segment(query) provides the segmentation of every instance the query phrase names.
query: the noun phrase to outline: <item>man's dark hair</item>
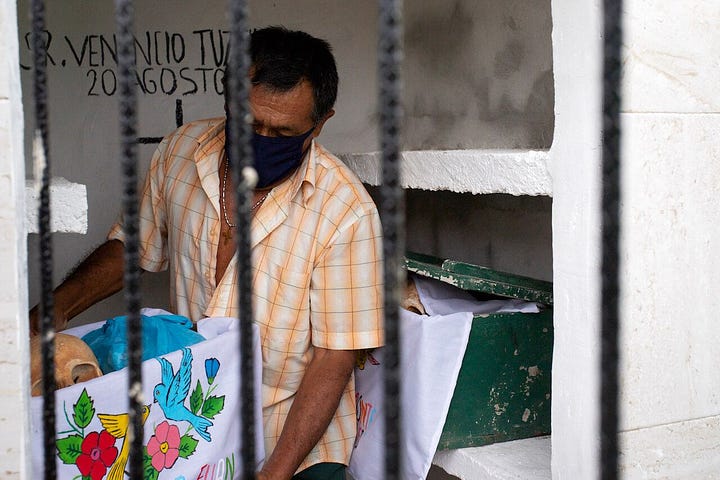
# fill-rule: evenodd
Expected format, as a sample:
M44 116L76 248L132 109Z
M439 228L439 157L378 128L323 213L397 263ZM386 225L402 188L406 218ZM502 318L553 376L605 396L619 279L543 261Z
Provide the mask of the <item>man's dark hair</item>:
M312 119L314 123L320 122L333 107L337 96L338 76L335 62L329 43L301 31L292 31L280 26L272 26L251 32L250 49L251 63L253 67L251 81L252 85L262 85L281 92L289 91L306 79L312 86L314 97L314 105Z

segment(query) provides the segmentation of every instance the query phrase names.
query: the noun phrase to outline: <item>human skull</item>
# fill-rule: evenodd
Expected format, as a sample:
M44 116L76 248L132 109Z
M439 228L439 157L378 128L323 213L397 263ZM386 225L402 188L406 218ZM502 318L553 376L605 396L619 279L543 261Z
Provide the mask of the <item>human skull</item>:
M102 376L102 372L94 353L86 343L79 338L68 334L56 333L55 338L55 374L57 389L62 388ZM40 335L31 338L30 342L31 364L31 396L38 396L42 394L43 387L42 370L42 356Z

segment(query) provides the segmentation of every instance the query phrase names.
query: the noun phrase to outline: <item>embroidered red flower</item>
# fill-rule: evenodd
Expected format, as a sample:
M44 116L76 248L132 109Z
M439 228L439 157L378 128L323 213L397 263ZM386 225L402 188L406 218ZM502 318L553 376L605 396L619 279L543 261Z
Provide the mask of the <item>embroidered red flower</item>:
M156 428L155 435L150 438L147 445L147 452L152 458L152 465L158 472L165 468L171 468L179 456L179 448L181 440L178 427L170 424L166 421L162 421Z
M115 460L118 454L118 449L114 446L116 439L105 430L99 432L91 432L83 440L81 446L81 453L76 460L76 464L81 474L85 477L89 477L93 480L101 480L106 473L107 469Z

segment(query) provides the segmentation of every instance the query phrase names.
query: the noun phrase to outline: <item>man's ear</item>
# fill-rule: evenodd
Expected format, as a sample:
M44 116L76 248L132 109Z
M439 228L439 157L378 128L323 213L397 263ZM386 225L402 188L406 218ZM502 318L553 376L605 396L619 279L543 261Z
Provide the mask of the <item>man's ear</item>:
M314 138L318 136L319 136L326 121L330 119L335 113L334 109L331 109L324 117L316 126L313 131L312 136Z

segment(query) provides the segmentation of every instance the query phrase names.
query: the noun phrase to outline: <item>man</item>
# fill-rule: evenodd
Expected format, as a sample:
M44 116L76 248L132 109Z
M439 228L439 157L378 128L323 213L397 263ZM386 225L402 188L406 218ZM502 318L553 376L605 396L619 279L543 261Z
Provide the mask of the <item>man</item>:
M357 351L382 345L381 227L376 207L356 176L314 140L332 115L337 89L337 72L329 44L304 33L273 26L251 34L251 89L249 100L254 125L253 149L259 181L252 200L252 284L255 319L260 328L263 357L263 409L266 457L259 479L343 479L355 436L355 403L352 373ZM158 271L171 267L171 298L175 311L196 321L206 316L237 316L234 228L234 187L225 149L225 119L219 118L188 123L164 139L153 157L140 204L140 264L143 270ZM107 240L56 291L55 304L58 327L63 329L68 319L122 287L122 220L111 229Z

